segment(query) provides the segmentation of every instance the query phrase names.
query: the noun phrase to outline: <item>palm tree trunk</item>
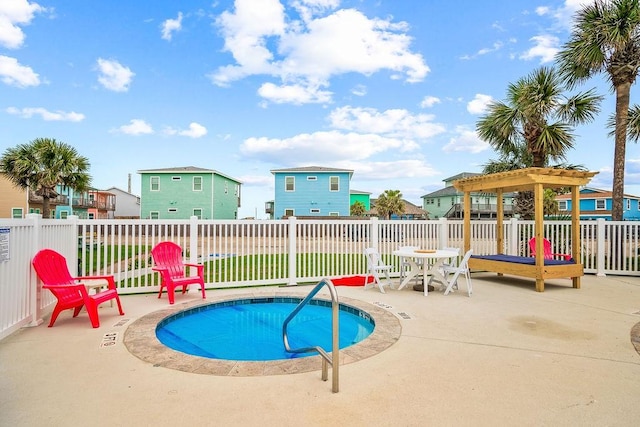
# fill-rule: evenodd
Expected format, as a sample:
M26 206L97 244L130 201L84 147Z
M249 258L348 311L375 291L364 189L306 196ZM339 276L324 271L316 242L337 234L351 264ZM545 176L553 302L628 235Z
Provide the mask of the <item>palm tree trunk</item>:
M615 221L621 221L623 217L624 179L627 126L629 105L630 101L630 83L625 82L616 85L616 112L615 135L614 161L612 197L611 219Z
M50 201L49 197L45 196L43 196L43 200L42 205L43 206L42 211L42 217L45 218L49 218L50 214L49 215L50 209Z

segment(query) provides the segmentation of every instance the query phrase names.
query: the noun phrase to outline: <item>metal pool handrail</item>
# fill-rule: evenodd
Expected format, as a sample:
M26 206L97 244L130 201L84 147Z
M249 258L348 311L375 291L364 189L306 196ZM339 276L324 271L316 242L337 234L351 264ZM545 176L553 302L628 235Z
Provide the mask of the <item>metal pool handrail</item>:
M289 315L284 321L282 331L284 346L286 351L293 353L306 353L315 351L319 353L322 358L322 380L327 382L328 376L328 364L332 364L332 392L336 394L339 390L339 305L337 292L335 287L330 279L324 278L312 290L298 305ZM330 355L323 349L320 346L291 349L288 342L287 327L289 323L299 312L319 291L325 284L330 292L332 304L332 354Z

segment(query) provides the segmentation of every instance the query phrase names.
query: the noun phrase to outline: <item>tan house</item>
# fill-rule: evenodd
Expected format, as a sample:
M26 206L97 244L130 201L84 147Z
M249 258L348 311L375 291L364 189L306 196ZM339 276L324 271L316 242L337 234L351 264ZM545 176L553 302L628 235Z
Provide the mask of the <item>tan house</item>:
M4 173L0 173L0 218L24 218L28 211L28 191L20 188L16 186L8 179Z

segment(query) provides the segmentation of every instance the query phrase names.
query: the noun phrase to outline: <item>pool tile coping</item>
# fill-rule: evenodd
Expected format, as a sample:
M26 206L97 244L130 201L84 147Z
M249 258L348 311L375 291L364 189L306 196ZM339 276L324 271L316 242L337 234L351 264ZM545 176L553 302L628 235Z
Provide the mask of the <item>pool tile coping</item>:
M305 298L307 293L286 292L282 291L266 292L262 291L251 294L246 293L216 297L174 305L145 315L133 322L126 330L123 341L129 352L140 359L155 366L198 374L225 376L260 376L293 374L321 370L322 359L319 355L287 360L263 361L240 361L213 359L190 355L176 351L162 344L156 337L156 326L164 319L181 311L201 306L235 300L246 300L254 298L284 298L288 297ZM339 302L367 312L375 322L375 329L365 340L341 350L339 356L341 365L355 362L375 355L383 351L399 340L402 330L400 320L387 310L362 301L345 297L339 297ZM327 296L317 294L316 299L327 300Z

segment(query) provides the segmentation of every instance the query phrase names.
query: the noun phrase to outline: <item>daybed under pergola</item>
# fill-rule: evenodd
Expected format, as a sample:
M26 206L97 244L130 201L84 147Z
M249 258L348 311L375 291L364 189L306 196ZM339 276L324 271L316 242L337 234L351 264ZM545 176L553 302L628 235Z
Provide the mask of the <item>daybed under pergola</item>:
M572 277L573 288L580 288L580 277L584 275L580 251L581 250L579 224L579 187L586 185L597 172L582 171L548 168L526 168L512 171L471 177L454 181L453 186L464 193L464 247L467 252L471 247L471 192L493 193L497 195L497 235L496 253L488 255L476 254L470 258L468 264L471 269L535 278L536 291L544 292L544 280L551 278ZM536 254L535 258L504 254L503 221L504 214L503 192L533 191L535 203L535 220ZM544 259L543 244L543 202L544 188L554 188L571 188L572 219L571 230L571 261Z

